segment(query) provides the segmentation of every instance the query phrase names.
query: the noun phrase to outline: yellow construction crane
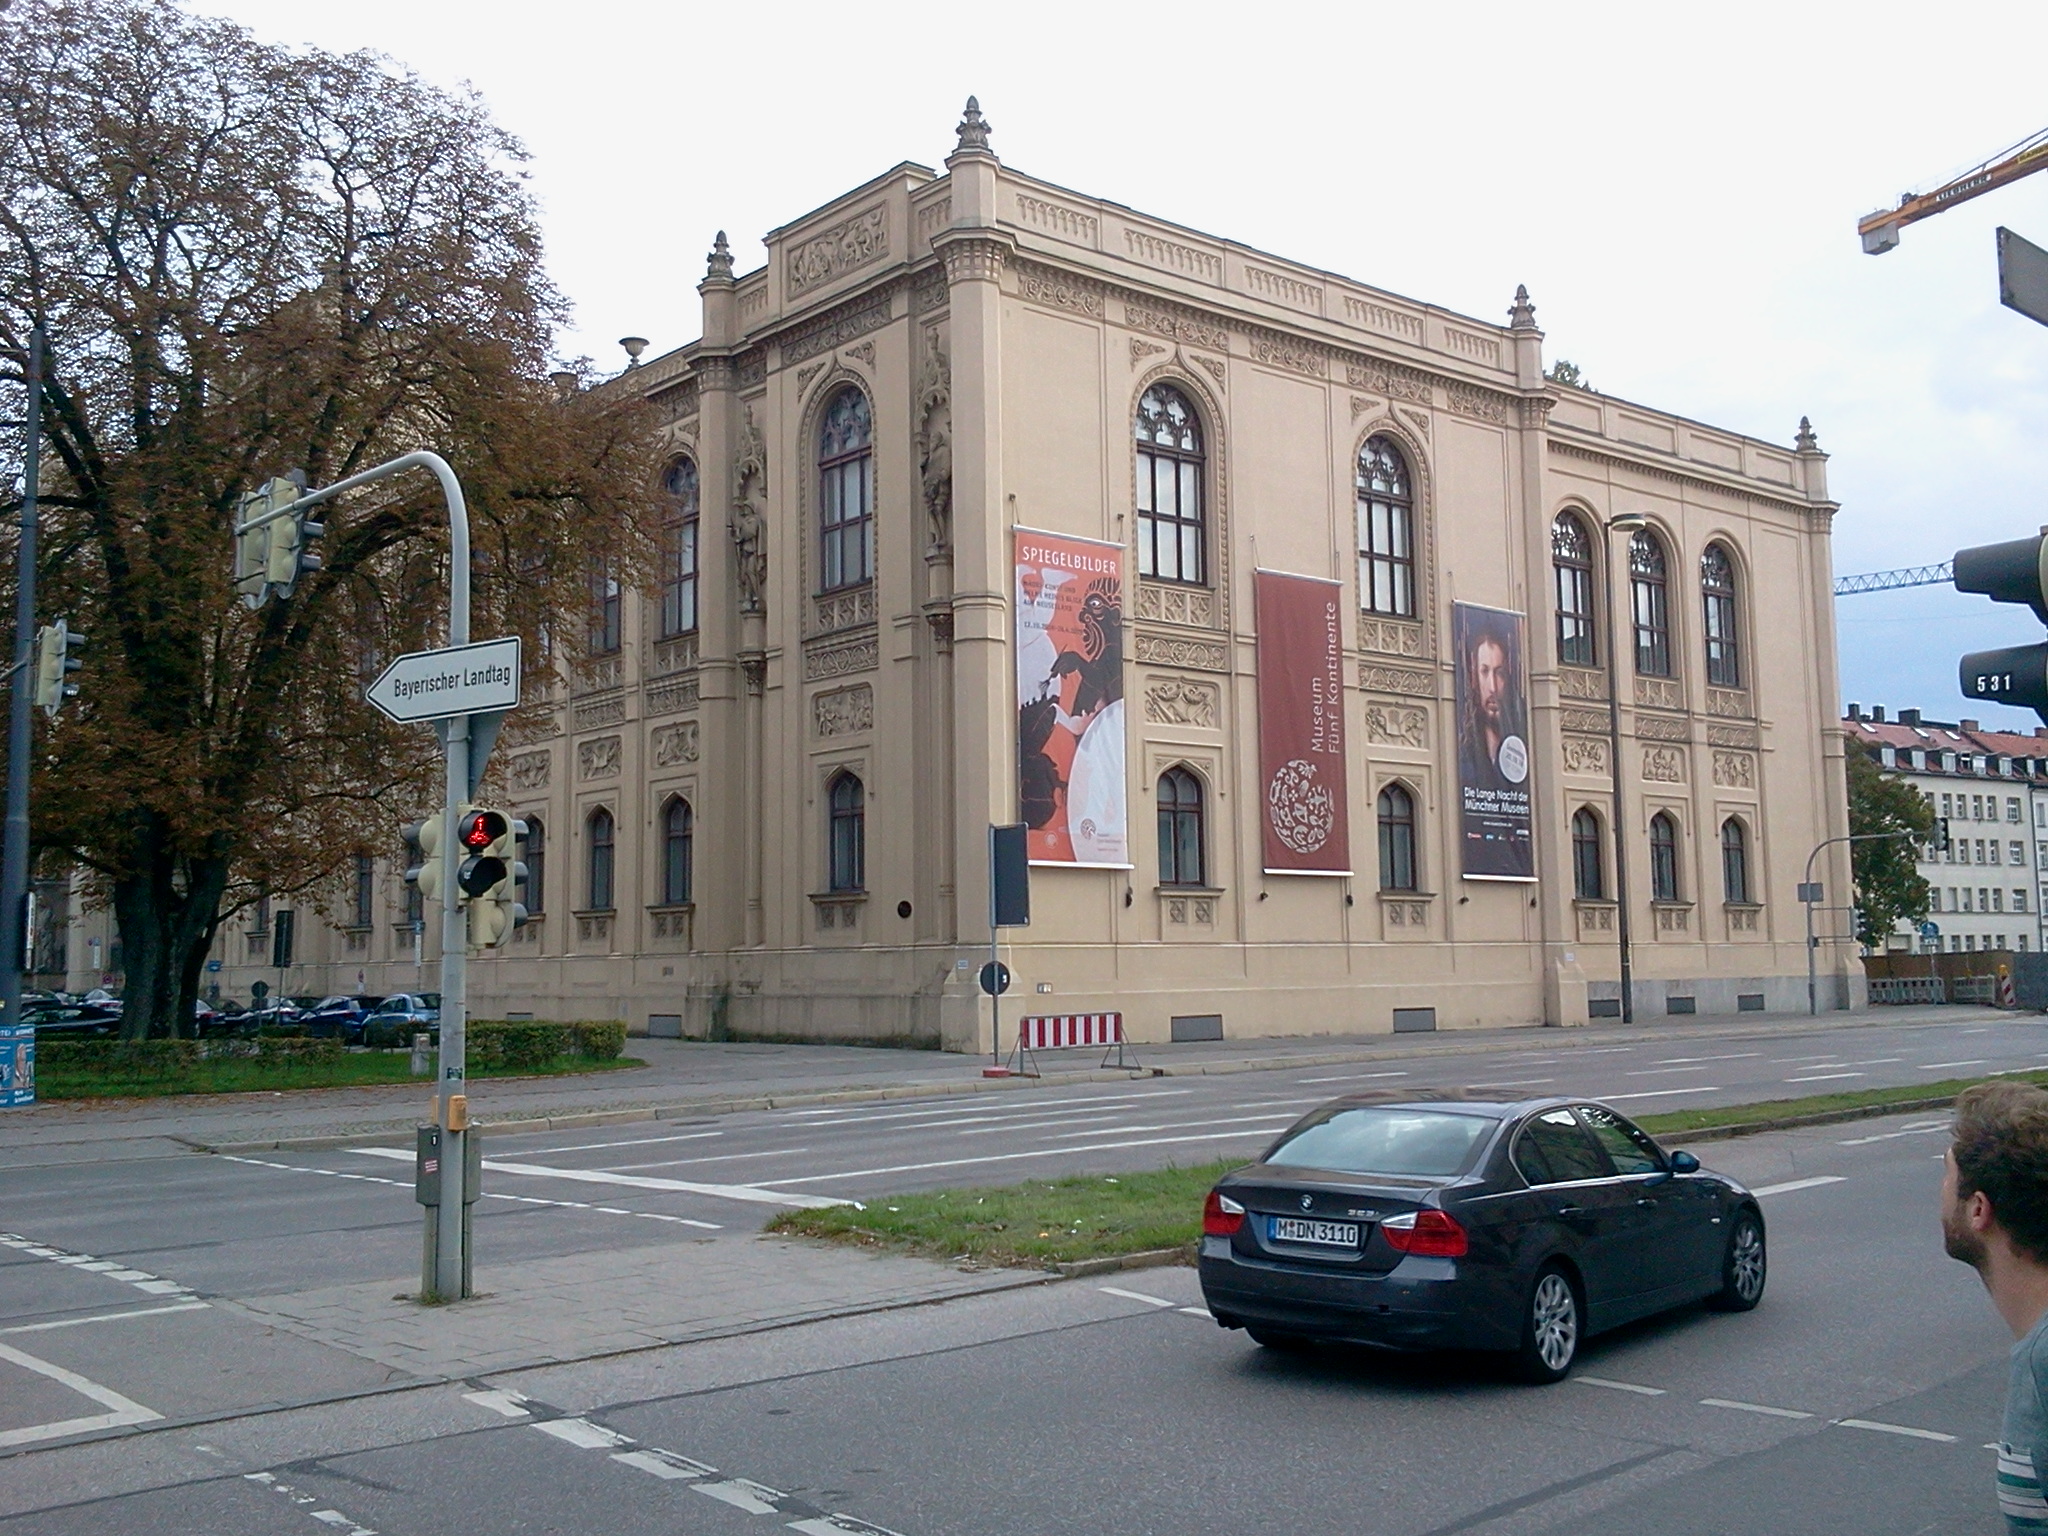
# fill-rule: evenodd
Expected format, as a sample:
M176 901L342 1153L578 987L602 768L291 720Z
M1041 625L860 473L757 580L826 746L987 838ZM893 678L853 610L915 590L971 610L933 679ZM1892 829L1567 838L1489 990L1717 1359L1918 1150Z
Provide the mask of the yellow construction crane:
M1876 211L1859 219L1858 228L1865 254L1881 254L1898 246L1901 228L2037 171L2048 169L2048 129L2043 130L1927 194L1904 194L1896 208Z

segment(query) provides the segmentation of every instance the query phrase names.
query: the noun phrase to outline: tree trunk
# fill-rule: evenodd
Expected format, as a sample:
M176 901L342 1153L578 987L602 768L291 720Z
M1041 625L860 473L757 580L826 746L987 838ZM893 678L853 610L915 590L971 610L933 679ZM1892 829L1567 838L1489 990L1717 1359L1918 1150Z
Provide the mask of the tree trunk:
M221 859L205 859L179 867L169 857L152 861L148 875L114 882L113 904L123 948L123 1011L121 1035L124 1040L196 1035L196 1005L200 977L216 926L216 913L227 882L227 866Z

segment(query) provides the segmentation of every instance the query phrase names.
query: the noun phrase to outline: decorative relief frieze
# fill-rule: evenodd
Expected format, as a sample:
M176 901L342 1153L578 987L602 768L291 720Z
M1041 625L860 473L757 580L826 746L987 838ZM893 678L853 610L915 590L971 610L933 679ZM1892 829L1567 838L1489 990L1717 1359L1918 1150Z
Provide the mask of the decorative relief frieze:
M531 751L516 755L509 762L508 777L511 788L516 792L527 793L546 788L549 784L551 775L552 753L545 751Z
M922 205L917 211L917 226L920 241L928 243L933 235L949 226L952 221L952 200L948 195Z
M1106 318L1106 291L1101 284L1020 260L1016 265L1020 295L1029 301L1098 318Z
M1582 905L1578 907L1578 925L1581 935L1614 932L1614 908L1606 905Z
M668 639L655 641L650 649L649 676L666 676L692 668L697 665L699 648L698 635L691 633Z
M800 396L808 390L811 383L828 365L824 362L813 362L800 368L797 377L797 391Z
M1427 406L1434 406L1434 400L1431 375L1397 364L1366 361L1346 363L1346 382L1353 388L1369 391L1384 396L1407 400Z
M943 266L919 274L913 283L913 304L915 311L921 314L946 306L949 294Z
M1501 358L1500 344L1497 339L1447 326L1445 330L1445 340L1448 350L1496 367L1500 366Z
M671 423L697 415L700 409L700 397L698 381L693 377L675 386L664 389L649 397L651 406L661 420Z
M654 765L658 768L673 767L697 762L700 754L700 724L693 719L657 728L651 733L650 744Z
M1125 300L1126 322L1131 328L1165 336L1183 343L1225 353L1229 351L1227 326L1220 318L1156 301Z
M1129 341L1130 362L1134 367L1141 363L1146 357L1164 354L1167 349L1159 344L1132 337Z
M1418 623L1369 615L1360 615L1358 644L1361 649L1389 655L1418 658L1424 654L1424 633L1422 625Z
M573 691L579 694L617 688L621 681L621 658L614 653L578 659L572 667Z
M1689 726L1686 718L1639 714L1636 718L1634 734L1641 739L1675 742L1685 742L1691 739Z
M1393 927L1419 930L1427 926L1428 904L1424 902L1390 899L1382 895L1382 910L1388 924Z
M1707 742L1712 746L1754 750L1760 746L1760 734L1754 727L1709 724L1707 728Z
M885 290L835 308L783 334L779 339L781 363L786 367L821 355L888 324L892 316L893 293Z
M1215 594L1211 589L1142 580L1137 585L1134 615L1140 619L1210 628L1217 627Z
M1566 731L1605 734L1611 723L1606 712L1579 708L1565 707L1560 710L1560 726Z
M1228 669L1228 649L1223 643L1194 640L1139 631L1135 637L1134 656L1142 663L1225 673Z
M1431 432L1430 418L1426 414L1402 406L1396 413L1399 418L1415 429L1424 440L1429 439Z
M873 691L871 685L864 683L855 686L816 694L812 701L814 731L820 738L836 738L870 731L873 726Z
M1640 706L1659 708L1678 709L1683 707L1678 682L1674 679L1658 679L1638 676L1635 681L1635 702Z
M886 206L876 205L795 246L785 260L785 290L792 298L888 255L889 248Z
M681 679L652 683L646 687L644 694L646 715L660 716L697 708L700 702L700 681L696 676Z
M1718 786L1731 788L1752 789L1756 788L1755 759L1749 752L1730 750L1715 750L1712 754L1713 781Z
M1422 697L1434 697L1436 692L1434 675L1430 671L1377 665L1362 662L1359 669L1360 687L1369 692L1383 692Z
M579 702L574 706L572 728L578 732L621 723L625 717L624 698L618 694Z
M1227 388L1226 375L1226 364L1222 359L1197 353L1188 353L1191 360L1206 371L1215 381L1219 389Z
M875 623L876 601L873 583L868 583L860 587L814 597L812 601L812 634L823 634Z
M949 284L973 281L997 282L1012 247L1008 240L948 231L942 241L935 240L934 246L944 261Z
M1324 311L1324 292L1321 287L1280 273L1248 266L1245 271L1247 285L1253 292L1291 307L1318 314Z
M1567 735L1562 738L1562 766L1566 773L1606 776L1609 772L1608 741L1595 737Z
M1683 933L1689 930L1689 908L1682 906L1663 905L1656 908L1657 928L1660 933Z
M1371 397L1354 394L1350 396L1351 416L1354 422L1362 414L1382 408L1385 403Z
M764 313L768 307L769 295L766 283L762 282L740 294L738 302L740 314L743 320L753 319Z
M1128 252L1138 259L1160 268L1185 273L1213 283L1220 283L1222 279L1222 258L1217 254L1163 239L1140 230L1127 228L1125 232Z
M1758 912L1752 908L1729 907L1725 909L1728 926L1730 933L1757 933L1757 924Z
M805 658L805 677L808 682L873 670L878 667L878 640L871 634L861 638L829 644L817 644L807 647Z
M1421 316L1407 314L1355 296L1346 294L1344 301L1347 316L1353 322L1371 329L1410 341L1420 342L1422 335Z
M578 775L580 779L591 780L615 776L619 772L622 743L622 739L616 735L583 741L578 746Z
M1561 667L1558 674L1560 695L1567 698L1605 700L1607 696L1606 681L1603 673L1596 670L1567 667Z
M841 353L842 358L851 361L856 361L871 369L874 365L875 348L872 339L847 348Z
M1097 243L1099 224L1094 216L1054 203L1019 193L1017 200L1019 220L1069 242L1092 247Z
M1145 687L1145 717L1148 723L1214 729L1219 725L1220 690L1216 684L1184 678L1161 677L1149 679Z
M1642 751L1642 776L1645 781L1653 783L1680 784L1685 782L1685 754L1680 748L1659 746L1643 746Z
M1427 749L1429 713L1426 708L1367 698L1364 707L1364 721L1368 743Z
M1706 698L1706 712L1711 715L1741 719L1751 718L1753 711L1750 695L1747 690L1708 687Z
M1511 416L1514 398L1494 391L1450 380L1446 385L1446 398L1448 406L1452 411L1478 419L1500 424L1507 424Z
M761 386L765 382L766 358L764 350L757 348L739 356L736 363L736 386L743 391Z
M1320 378L1326 374L1327 352L1317 344L1277 333L1254 329L1249 331L1250 352L1254 361Z

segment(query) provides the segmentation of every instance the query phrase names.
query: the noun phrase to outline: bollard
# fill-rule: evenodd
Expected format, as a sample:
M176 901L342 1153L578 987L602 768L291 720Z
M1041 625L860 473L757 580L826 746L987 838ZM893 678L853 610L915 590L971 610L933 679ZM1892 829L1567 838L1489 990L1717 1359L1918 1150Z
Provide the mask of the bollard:
M430 1056L430 1036L425 1032L413 1034L411 1048L410 1073L415 1077L432 1075L433 1065Z

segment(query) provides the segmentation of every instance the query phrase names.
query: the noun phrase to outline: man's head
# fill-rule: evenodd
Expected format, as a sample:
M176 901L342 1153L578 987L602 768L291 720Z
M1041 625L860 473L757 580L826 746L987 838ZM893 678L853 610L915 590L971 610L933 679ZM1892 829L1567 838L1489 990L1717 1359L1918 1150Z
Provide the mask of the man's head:
M1483 632L1475 641L1471 650L1471 687L1479 718L1491 729L1505 729L1504 708L1510 682L1507 645L1498 635Z
M2021 1261L2048 1268L2048 1091L2021 1083L1994 1082L1975 1085L1957 1099L1954 1141L1947 1156L1942 1198L1942 1224L1948 1254L1983 1271L1995 1244L2004 1243Z

